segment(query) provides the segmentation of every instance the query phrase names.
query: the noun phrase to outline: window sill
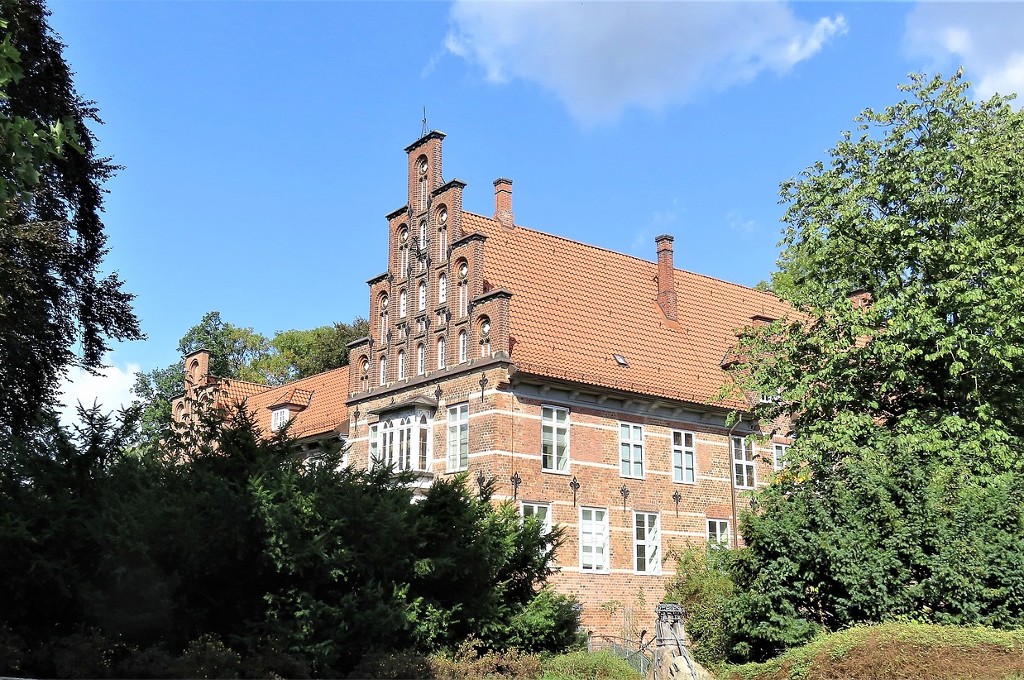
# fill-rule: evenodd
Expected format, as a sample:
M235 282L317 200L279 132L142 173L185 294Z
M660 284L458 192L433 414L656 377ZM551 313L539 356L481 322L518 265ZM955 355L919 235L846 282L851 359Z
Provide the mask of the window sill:
M625 479L644 480L646 476L642 475L640 476L628 475L624 475L620 473L620 478Z
M565 471L548 468L544 468L542 465L541 472L547 474L553 474L557 475L568 476L571 474L571 470L565 470Z

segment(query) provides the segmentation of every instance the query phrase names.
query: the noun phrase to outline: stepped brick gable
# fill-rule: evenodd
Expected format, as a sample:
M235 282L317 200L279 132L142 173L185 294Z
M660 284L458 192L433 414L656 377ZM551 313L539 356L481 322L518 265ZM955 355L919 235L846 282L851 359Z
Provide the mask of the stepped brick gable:
M594 634L631 637L654 627L654 609L674 571L673 553L688 545L738 542L736 518L750 491L767 483L788 440L784 426L764 433L751 418L751 395L736 393L725 370L741 329L792 313L775 295L674 268L673 255L686 236L657 236L648 261L523 226L513 211L512 181L504 177L494 181L494 205L489 217L463 210L464 181L442 177L443 132L432 131L406 148L408 187L405 203L388 214L379 234L388 247L383 271L367 281L370 336L349 344L351 366L276 388L207 377L208 357L186 357L187 381L194 390L219 386L226 402L244 404L268 433L286 416L301 443L341 438L349 466L389 465L414 472L420 489L442 476L465 473L468 485L493 479L496 502L513 502L524 515L538 515L565 531L551 583L581 600L585 627Z

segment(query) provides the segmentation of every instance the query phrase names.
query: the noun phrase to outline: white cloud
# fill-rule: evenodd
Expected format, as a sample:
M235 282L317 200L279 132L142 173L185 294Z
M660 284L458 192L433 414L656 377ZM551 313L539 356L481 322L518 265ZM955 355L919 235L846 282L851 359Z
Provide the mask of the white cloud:
M910 55L928 60L927 69L950 71L962 65L978 96L985 99L993 94L1024 94L1024 4L1009 2L993 3L919 3L908 16L903 44Z
M62 407L58 410L62 424L69 425L77 421L77 407L79 403L90 408L94 402L99 404L104 412L115 412L122 406L129 406L134 399L131 389L135 382L135 373L140 370L137 364L127 364L123 369L114 364L104 369L96 376L80 369L71 369L65 376L60 385ZM111 364L109 355L104 362Z
M445 42L448 51L482 67L488 80L499 83L518 78L537 83L556 94L576 118L588 124L610 121L630 107L657 111L707 90L719 90L751 79L766 70L781 73L818 52L829 39L846 32L846 21L841 15L811 23L797 19L787 5L779 2L739 3L609 2L476 2L457 0L451 9L451 29Z

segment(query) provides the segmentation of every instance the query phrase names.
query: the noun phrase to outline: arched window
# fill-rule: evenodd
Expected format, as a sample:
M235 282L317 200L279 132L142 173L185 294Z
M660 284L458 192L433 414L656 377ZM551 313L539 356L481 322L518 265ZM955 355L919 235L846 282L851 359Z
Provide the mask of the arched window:
M386 384L387 376L387 361L386 356L381 356L379 360L379 384L382 386Z
M448 245L447 230L448 212L446 207L442 206L438 213L438 260L442 262L447 260L448 254L447 255Z
M458 286L459 290L458 310L459 318L465 317L468 312L468 283L465 281L461 281Z
M419 177L419 209L424 211L427 207L427 201L428 191L427 178L428 162L425 155L417 159L417 170Z
M404 226L400 229L399 238L400 260L399 265L398 278L403 278L407 276L409 261L409 230Z
M417 375L423 375L425 368L425 347L421 342L417 348Z
M479 328L481 351L480 353L481 357L487 357L491 356L491 346L490 337L491 325L489 319L486 317L482 317L480 321Z
M438 298L439 304L445 303L447 298L447 280L446 276L443 272L439 277L438 284Z
M389 300L388 295L384 294L380 296L379 303L380 329L380 343L387 343L387 335L389 324Z
M446 360L445 353L446 345L444 337L439 337L437 344L437 365L438 369L442 369L446 367Z
M418 311L424 311L426 306L427 288L425 281L420 281L418 288Z
M401 380L405 378L405 355L404 350L399 350L397 357L397 367L398 379Z
M462 363L467 361L467 335L465 330L459 332L458 341L459 362Z
M407 294L405 289L400 291L399 302L399 318L406 318L407 308Z
M419 227L419 238L418 249L422 251L426 247L427 235L427 224L426 220L421 220Z
M394 425L393 421L387 420L383 425L381 429L379 459L386 465L393 465L395 456Z
M411 467L411 447L412 441L411 436L412 422L410 418L403 418L400 423L397 430L398 446L396 465L396 469L400 471L409 470Z
M418 454L419 458L418 465L418 470L426 470L428 463L428 437L429 433L427 416L422 414L419 419L418 446Z
M370 364L368 357L362 356L359 364L361 369L360 383L361 385L361 391L366 391L368 387Z

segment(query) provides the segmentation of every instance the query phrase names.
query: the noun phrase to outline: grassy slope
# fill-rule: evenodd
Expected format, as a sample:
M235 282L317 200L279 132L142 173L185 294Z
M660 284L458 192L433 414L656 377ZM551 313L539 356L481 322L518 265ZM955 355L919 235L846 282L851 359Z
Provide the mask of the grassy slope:
M874 626L860 626L826 636L765 663L720 668L719 677L731 680L806 680L849 679L896 680L926 678L942 679L965 678L984 680L1024 680L1024 631L1002 631L979 627L966 628L907 623L893 623Z

